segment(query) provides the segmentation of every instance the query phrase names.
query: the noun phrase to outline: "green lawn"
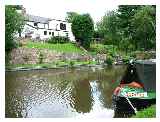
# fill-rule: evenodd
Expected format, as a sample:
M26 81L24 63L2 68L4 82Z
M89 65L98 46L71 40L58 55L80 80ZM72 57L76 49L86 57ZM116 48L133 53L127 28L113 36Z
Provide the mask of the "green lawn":
M84 53L84 51L83 51L79 48L73 44L72 43L58 44L52 44L46 43L32 42L28 42L25 46L25 47L30 48L46 49L53 50L60 52L69 52L80 53Z
M152 106L143 110L137 112L135 116L131 117L134 118L155 118L156 116L156 105L152 105Z

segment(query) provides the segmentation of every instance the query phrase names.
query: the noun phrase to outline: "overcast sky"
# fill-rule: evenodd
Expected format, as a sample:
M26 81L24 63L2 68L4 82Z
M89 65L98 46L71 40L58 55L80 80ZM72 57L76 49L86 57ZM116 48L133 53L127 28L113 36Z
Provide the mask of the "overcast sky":
M109 0L6 0L5 3L6 5L12 4L16 5L17 4L22 5L26 8L26 12L29 14L36 15L44 17L59 19L60 19L64 20L66 16L66 12L73 11L81 14L84 13L89 13L95 22L99 21L100 20L102 16L104 16L106 12L110 10L114 10L117 9L118 6L112 2L115 0L112 0L110 3Z

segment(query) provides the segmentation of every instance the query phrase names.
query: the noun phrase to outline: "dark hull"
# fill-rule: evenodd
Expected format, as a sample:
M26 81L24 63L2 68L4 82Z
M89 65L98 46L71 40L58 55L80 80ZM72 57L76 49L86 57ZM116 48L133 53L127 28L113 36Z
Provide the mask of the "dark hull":
M131 106L128 102L126 98L125 97L121 97L119 96L113 95L113 103L115 114L114 118L115 117L129 117L133 115L134 113L135 115L135 112ZM135 108L138 110L140 110L148 107L152 105L152 104L156 104L156 99L143 99L133 98L129 98L130 101L134 107Z

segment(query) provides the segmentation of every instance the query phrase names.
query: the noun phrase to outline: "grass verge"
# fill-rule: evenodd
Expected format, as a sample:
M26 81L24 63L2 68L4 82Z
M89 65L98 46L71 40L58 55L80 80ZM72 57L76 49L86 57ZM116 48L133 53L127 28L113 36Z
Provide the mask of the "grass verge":
M90 65L88 64L93 65L97 64L97 62L95 61L55 61L57 62L49 63L35 64L11 64L6 66L6 69L21 68L39 68L37 67L46 68L53 68L66 66L73 67L77 65Z
M156 116L156 105L153 105L147 108L137 112L136 115L132 116L132 118L155 118Z

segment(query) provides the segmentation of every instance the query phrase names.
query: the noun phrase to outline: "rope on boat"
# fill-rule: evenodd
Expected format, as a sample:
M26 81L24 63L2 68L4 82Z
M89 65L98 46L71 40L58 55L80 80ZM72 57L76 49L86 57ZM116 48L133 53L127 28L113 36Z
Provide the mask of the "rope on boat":
M126 99L129 104L134 111L136 115L137 111L137 110L133 105L129 99L126 95L123 95ZM121 87L120 89L122 89Z
M134 110L135 114L137 113L137 109L136 109L128 98L129 97L125 97L129 104L132 108Z

